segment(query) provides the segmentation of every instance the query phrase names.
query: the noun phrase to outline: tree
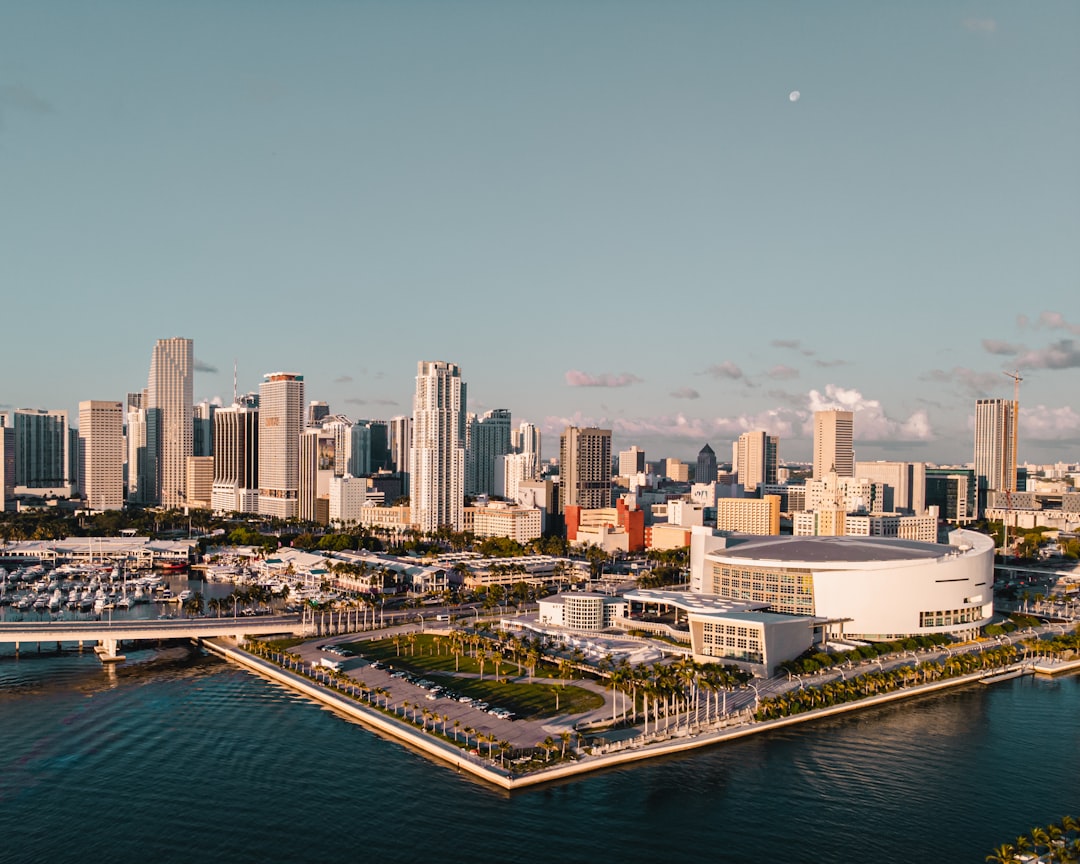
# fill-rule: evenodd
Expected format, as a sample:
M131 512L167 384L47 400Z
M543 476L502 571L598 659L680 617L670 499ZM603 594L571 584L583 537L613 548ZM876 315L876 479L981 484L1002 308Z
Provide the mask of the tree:
M985 860L989 862L994 862L994 864L1011 864L1016 861L1015 852L1017 851L1009 844L1005 843L1000 845L993 850L991 854L987 855Z

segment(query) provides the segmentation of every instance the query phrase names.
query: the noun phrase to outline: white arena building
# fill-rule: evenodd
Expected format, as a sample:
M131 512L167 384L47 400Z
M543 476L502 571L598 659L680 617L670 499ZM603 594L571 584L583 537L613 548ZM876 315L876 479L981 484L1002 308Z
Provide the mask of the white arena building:
M980 627L990 623L993 612L993 539L977 532L957 530L950 533L948 544L870 537L726 537L699 528L694 530L691 547L691 590L736 600L768 604L771 612L830 619L833 639L843 636L878 641L933 634L963 637L975 635Z

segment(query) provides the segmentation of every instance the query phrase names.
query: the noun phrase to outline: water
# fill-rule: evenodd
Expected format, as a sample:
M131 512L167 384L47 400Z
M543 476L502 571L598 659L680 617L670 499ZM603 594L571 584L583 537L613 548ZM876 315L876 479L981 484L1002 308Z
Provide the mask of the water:
M1080 678L1019 679L989 687L979 685L753 738L674 758L631 766L508 796L434 763L269 682L186 648L128 651L129 662L115 670L103 669L91 653L0 655L0 862L376 861L621 862L692 860L814 862L981 862L992 847L1067 813L1080 813Z

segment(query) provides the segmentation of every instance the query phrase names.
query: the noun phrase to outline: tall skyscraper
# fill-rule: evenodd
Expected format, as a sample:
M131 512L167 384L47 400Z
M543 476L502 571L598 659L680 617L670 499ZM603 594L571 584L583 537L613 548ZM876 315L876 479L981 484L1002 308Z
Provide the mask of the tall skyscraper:
M418 365L413 417L413 444L411 454L411 520L426 532L445 526L455 531L461 531L463 516L465 457L465 421L466 389L458 365L439 361L420 361Z
M715 453L707 442L698 454L695 472L695 482L700 483L715 483L717 479L717 462Z
M986 493L990 491L1017 492L1017 474L1016 433L1017 403L1012 400L998 399L980 399L976 401L974 451L974 466L978 489L978 511L980 517L985 509Z
M77 478L70 472L70 457L68 415L65 410L53 411L37 409L15 409L14 414L15 446L15 485L28 490L54 490L56 494L68 495L72 482L77 482Z
M298 517L300 436L305 424L304 377L294 373L279 372L266 374L259 390L259 426L258 437L259 459L259 513L282 519Z
M309 427L300 434L298 502L298 516L302 521L328 523L330 483L335 474L337 439L334 429L327 424L321 427Z
M215 512L258 513L259 474L258 469L258 432L259 408L243 404L235 404L228 408L218 409L214 415L215 432L214 476L211 494L211 506Z
M179 508L185 505L186 465L187 457L193 454L193 343L191 339L177 337L157 340L152 354L147 390L146 419L147 455L154 484L146 503L156 503L167 508Z
M489 495L502 494L496 491L496 461L511 452L511 411L504 409L494 409L479 417L469 414L467 437L466 474L466 495Z
M841 410L826 410L814 412L813 450L813 479L820 479L833 470L839 476L853 477L854 471L853 428L853 412Z
M611 507L612 475L611 430L592 427L584 428L570 426L565 429L560 440L560 508L564 513L567 506L579 506L586 510Z
M80 470L78 486L89 510L98 511L122 509L124 504L123 473L124 449L123 426L123 403L114 401L86 400L79 403L79 462Z
M763 430L754 430L741 434L737 440L735 469L738 475L738 482L748 492L755 491L764 484L775 484L777 480L777 472L779 440L777 436L772 436Z

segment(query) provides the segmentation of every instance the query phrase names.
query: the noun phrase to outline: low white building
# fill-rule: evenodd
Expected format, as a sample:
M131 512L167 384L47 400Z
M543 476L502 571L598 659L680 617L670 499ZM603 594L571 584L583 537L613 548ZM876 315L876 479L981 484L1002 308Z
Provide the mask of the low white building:
M368 483L366 478L358 478L348 474L331 477L329 481L329 500L328 507L330 524L338 526L360 523L364 507L368 502Z
M500 537L509 538L523 545L542 536L542 511L536 507L524 507L501 501L494 501L482 506L475 506L473 516L473 532L478 538Z
M591 592L568 592L539 600L539 623L555 625L578 631L600 631L614 626L614 620L627 616L628 603L624 598Z

